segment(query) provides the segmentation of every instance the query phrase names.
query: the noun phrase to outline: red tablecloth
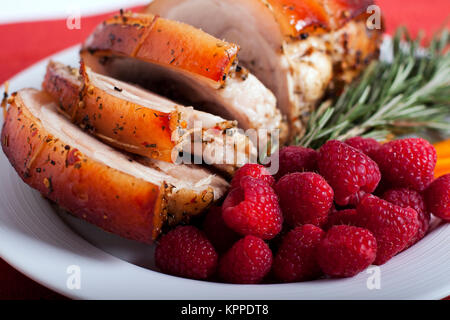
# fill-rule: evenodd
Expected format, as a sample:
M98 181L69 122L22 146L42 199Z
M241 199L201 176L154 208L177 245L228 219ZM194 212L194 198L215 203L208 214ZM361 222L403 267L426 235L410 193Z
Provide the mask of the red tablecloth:
M81 42L106 15L81 18L81 29L68 30L65 20L58 20L0 25L0 37L2 44L0 51L0 84L23 69L51 54L75 44ZM416 0L412 1L400 0L377 0L386 21L387 32L391 33L398 25L407 25L412 34L416 34L422 28L429 34L443 26L445 21L449 22L450 0ZM0 259L0 299L61 299L59 295L43 287L24 276Z

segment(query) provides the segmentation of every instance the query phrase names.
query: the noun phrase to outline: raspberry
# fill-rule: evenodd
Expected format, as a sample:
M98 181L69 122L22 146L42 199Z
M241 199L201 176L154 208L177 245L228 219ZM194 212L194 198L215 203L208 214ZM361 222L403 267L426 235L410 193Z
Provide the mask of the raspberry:
M318 248L318 252L317 256L319 265L325 274L335 277L352 277L365 269L374 262L377 252L377 242L374 236L369 230L352 226L340 225L338 226L333 226L327 233L325 237L321 242Z
M367 193L364 191L360 190L348 198L348 205L352 207L356 207L359 203L365 196Z
M237 233L230 229L225 223L222 217L222 211L221 207L217 207L213 206L208 212L203 223L203 230L215 248L219 252L224 252L228 250L240 237Z
M288 146L281 149L279 153L279 170L276 176L277 180L288 173L310 171L315 171L317 166L317 160L318 154L315 150L298 146Z
M373 158L377 163L382 174L383 180L387 182L392 188L410 188L418 191L422 191L427 188L429 184L433 181L434 175L434 170L437 159L436 151L432 145L426 140L418 138L405 139L392 141L383 145L379 150L374 153Z
M435 180L428 188L425 193L426 206L429 212L436 216L446 221L450 221L450 173Z
M273 269L275 277L281 281L286 282L291 282L308 280L316 278L321 275L321 270L317 262L317 248L325 234L326 233L319 228L310 224L306 224L292 230L284 236L274 261Z
M227 226L242 235L252 235L260 237L264 239L272 239L281 231L283 220L276 193L268 184L263 181L248 176L242 178L240 182L240 187L234 189L229 193L222 206L222 215Z
M302 173L292 173L284 176L276 183L275 188L280 201L280 205L286 222L289 226L295 227L304 224L312 224L318 226L325 222L333 204L333 198L334 194L332 189L323 177L315 173L307 172Z
M212 245L203 232L192 226L180 226L162 236L155 251L155 259L156 265L162 272L178 276L196 279L208 279L215 271L217 266L218 256Z
M375 140L376 139L368 138L358 137L354 137L346 140L345 143L353 147L354 148L359 150L371 158L375 151L377 151L381 146L382 145Z
M356 226L357 224L357 213L356 209L346 209L344 210L336 211L332 211L329 216L325 226L324 229L327 230L336 225L349 225Z
M267 275L271 268L272 262L272 253L269 247L262 239L252 236L247 236L234 244L230 250L222 257L219 263L219 274L220 278L227 282L232 283L252 284L261 282L263 278Z
M417 212L418 216L419 228L417 233L412 239L408 245L407 248L411 246L417 242L422 239L428 230L430 221L430 214L426 210L425 206L424 197L418 192L414 190L403 188L405 189L392 189L385 192L382 198L387 201L398 206L405 208L412 208Z
M275 179L273 178L265 167L259 164L245 164L244 166L237 170L232 180L231 185L231 189L235 188L240 187L240 181L242 177L246 176L250 176L257 179L262 180L269 184L271 187L275 183Z
M358 222L359 226L366 228L372 232L376 236L378 246L377 255L374 263L377 265L382 265L398 253L405 249L412 239L416 234L418 230L419 224L416 210L409 208L403 208L372 195L367 195L360 203L357 208L358 216Z
M322 146L319 152L319 159L318 164L320 174L326 179L333 189L335 194L335 202L339 205L344 206L350 203L356 203L358 192L363 191L367 193L371 193L376 189L381 177L380 172L376 163L366 155L350 146L339 141L331 140Z

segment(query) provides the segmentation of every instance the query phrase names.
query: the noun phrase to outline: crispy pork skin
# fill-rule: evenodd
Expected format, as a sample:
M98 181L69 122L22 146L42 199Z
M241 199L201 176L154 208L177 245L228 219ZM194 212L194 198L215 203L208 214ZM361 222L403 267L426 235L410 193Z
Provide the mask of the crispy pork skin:
M76 69L51 61L48 65L42 88L58 100L61 112L70 120L108 144L128 152L160 160L177 163L182 159L177 158L181 152L192 153L203 158L204 162L218 167L232 174L233 170L256 157L256 150L250 140L236 128L235 122L225 120L220 117L186 107L150 92L129 84L94 72L81 64L81 76ZM191 143L197 137L201 139L199 148Z
M190 216L198 214L223 195L228 185L227 182L203 169L199 168L146 159L137 161L112 149L80 130L57 112L57 104L53 98L47 94L33 89L24 89L12 95L1 135L2 149L19 175L26 183L63 208L75 215L96 225L105 230L133 240L150 243L158 236L164 226L178 223Z
M245 129L280 129L282 137L286 126L276 105L276 97L256 77L238 65L237 55L239 47L231 43L220 40L198 29L186 24L161 18L150 14L141 14L123 13L105 21L99 25L85 42L80 54L87 66L96 72L122 80L136 83L146 88L170 97L180 103L192 106L227 119L238 121L239 127Z
M372 4L373 0L188 0L155 0L150 3L144 11L169 19L187 23L199 28L219 38L236 43L240 46L239 59L243 66L247 68L275 94L279 108L287 118L291 128L290 136L301 136L304 131L304 123L311 109L315 107L329 89L338 92L341 87L355 78L367 63L377 56L381 37L381 30L370 30L366 29L367 7Z

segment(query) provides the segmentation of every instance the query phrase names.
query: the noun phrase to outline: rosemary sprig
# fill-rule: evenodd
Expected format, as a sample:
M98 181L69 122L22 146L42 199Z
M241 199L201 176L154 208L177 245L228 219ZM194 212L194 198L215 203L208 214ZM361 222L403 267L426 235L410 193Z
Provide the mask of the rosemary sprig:
M358 80L349 85L344 91L342 95L334 101L330 100L324 102L316 111L312 113L308 122L305 136L300 139L296 139L295 143L308 147L319 148L326 140L335 139L342 140L355 136L365 136L372 137L378 140L383 140L392 135L422 131L427 129L450 132L450 122L446 117L450 116L450 54L447 49L450 42L449 30L443 30L439 36L435 36L427 48L420 48L421 38L412 40L404 28L400 28L393 39L393 52L392 61L375 61L371 63Z

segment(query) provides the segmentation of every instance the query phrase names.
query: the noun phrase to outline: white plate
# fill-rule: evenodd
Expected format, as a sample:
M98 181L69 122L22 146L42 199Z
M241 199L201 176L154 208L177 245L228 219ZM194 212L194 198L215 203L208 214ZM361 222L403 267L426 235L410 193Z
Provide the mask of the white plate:
M432 231L420 242L411 249L398 255L380 268L381 288L369 290L366 283L371 274L364 272L352 278L327 280L288 284L258 285L234 285L190 280L166 275L153 270L153 247L128 241L106 233L84 222L64 214L57 214L48 201L21 181L2 152L0 154L0 254L3 259L32 279L68 297L87 299L440 299L450 294L450 224L434 224ZM10 82L10 92L26 87L40 88L48 58L19 73ZM76 66L78 62L78 47L73 47L54 55L52 59ZM81 289L69 289L67 268L74 265L81 269Z

